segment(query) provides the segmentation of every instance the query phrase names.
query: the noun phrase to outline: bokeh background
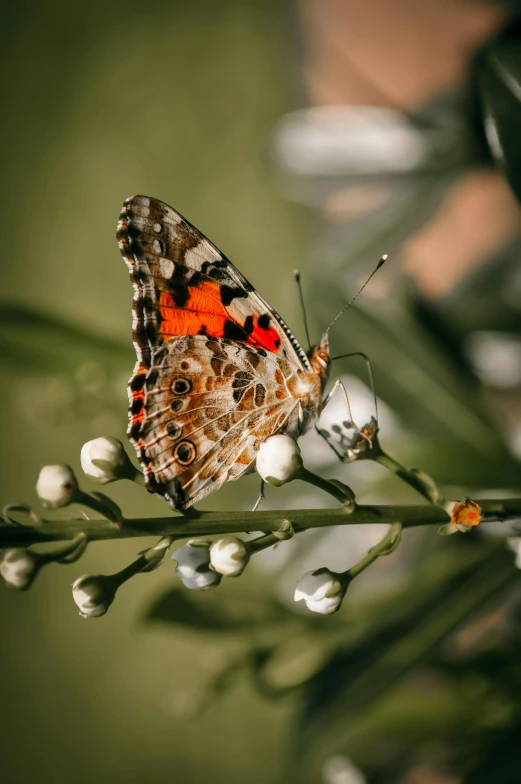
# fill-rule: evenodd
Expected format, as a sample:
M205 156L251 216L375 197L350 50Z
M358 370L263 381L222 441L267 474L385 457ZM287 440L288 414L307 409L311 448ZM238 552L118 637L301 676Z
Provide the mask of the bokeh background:
M120 205L131 193L151 194L173 205L228 255L305 341L292 269L301 268L313 337L318 335L387 251L389 262L332 332L333 352L365 351L373 362L383 445L403 462L429 471L450 496L503 497L519 493L521 442L521 300L518 138L519 104L518 4L469 0L336 0L183 2L22 2L2 6L0 69L3 103L0 178L2 182L1 237L1 501L36 503L34 480L44 463L68 462L78 471L82 443L100 434L125 436L126 383L133 365L130 282L114 238ZM521 683L516 569L501 529L443 540L432 531L408 532L401 549L359 578L340 613L322 622L292 608L292 590L301 572L322 565L342 570L361 557L382 532L364 529L311 533L262 556L241 580L196 597L181 591L171 563L124 586L107 617L87 623L78 617L69 586L77 574L114 572L135 557L136 542L92 544L79 565L45 569L31 592L19 595L0 586L0 763L2 782L131 782L355 784L445 784L518 781ZM413 492L375 465L339 466L326 446L312 434L303 443L308 465L351 484L361 502L418 502ZM337 364L361 424L373 412L364 367L354 361ZM165 506L136 487L116 486L109 491L129 516L162 516ZM206 509L250 509L257 490L252 476L206 500ZM302 487L271 490L266 503L272 507L324 505L328 500Z

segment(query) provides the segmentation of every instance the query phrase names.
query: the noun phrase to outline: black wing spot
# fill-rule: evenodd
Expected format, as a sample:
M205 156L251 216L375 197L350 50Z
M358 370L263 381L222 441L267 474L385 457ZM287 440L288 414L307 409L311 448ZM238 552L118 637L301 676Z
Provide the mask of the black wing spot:
M141 422L137 422L132 425L129 432L129 435L134 441L138 441L141 431Z
M182 308L186 305L190 298L190 293L187 286L184 282L180 281L174 281L170 280L169 285L169 292L171 293L173 300L175 304L178 308Z
M151 322L147 322L144 330L146 337L151 344L155 343L157 339L157 332L155 324Z
M234 389L233 394L233 398L236 403L240 402L241 399L246 391L247 387L243 386L244 387ZM235 386L235 382L234 384L231 386Z
M146 385L149 386L155 385L157 381L159 375L159 371L156 369L151 369L148 373L145 380Z
M253 332L254 326L253 316L249 315L245 319L243 328L247 335L249 335Z
M255 406L260 407L264 404L266 396L266 390L262 384L257 384L255 388Z
M240 325L233 321L226 319L224 326L224 338L232 340L240 340L244 339L245 333L244 329Z
M176 399L172 401L171 406L172 411L176 412L180 410L181 409L183 405L183 401L179 399Z
M222 304L226 306L230 305L234 298L244 298L248 296L248 293L242 289L237 287L233 287L225 284L220 287L220 292Z
M194 461L196 456L196 449L194 445L191 441L185 440L179 443L175 451L176 457L178 462L183 465L188 465Z
M237 389L243 388L249 386L253 378L251 374L245 371L239 371L235 373L234 380L232 384L232 388Z
M262 314L262 315L258 317L258 326L263 329L267 329L269 327L270 321L270 316L267 314Z
M171 389L174 395L184 395L188 394L191 390L192 386L191 382L187 379L182 378L178 378L172 382Z
M181 434L182 428L178 423L170 421L167 426L167 434L172 438L177 438Z
M144 402L143 397L137 397L132 401L131 408L131 413L134 415L139 414L143 408L144 404Z
M144 386L145 382L145 373L140 373L133 377L130 383L130 389L133 391L138 392L142 390Z

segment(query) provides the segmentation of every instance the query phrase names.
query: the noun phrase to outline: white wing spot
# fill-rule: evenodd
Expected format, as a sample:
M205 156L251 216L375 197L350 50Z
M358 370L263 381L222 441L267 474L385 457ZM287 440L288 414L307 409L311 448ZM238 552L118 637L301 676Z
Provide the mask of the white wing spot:
M160 233L162 229L162 225L159 223L155 223L153 228L156 233Z
M160 261L160 267L162 276L167 279L171 278L174 272L175 266L174 262L169 259L161 258Z

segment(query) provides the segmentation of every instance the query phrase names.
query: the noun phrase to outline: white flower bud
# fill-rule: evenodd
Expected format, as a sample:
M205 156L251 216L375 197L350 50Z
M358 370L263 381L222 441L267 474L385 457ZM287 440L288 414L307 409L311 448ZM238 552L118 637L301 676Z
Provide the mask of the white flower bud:
M206 590L213 586L218 585L222 578L220 574L210 569L210 552L208 543L204 540L193 539L177 550L172 556L172 560L176 561L176 572L180 577L184 585L191 590Z
M301 451L296 441L287 435L279 434L270 437L260 445L256 461L256 468L262 479L276 486L280 486L296 478L303 467Z
M102 484L125 478L131 478L135 475L136 471L127 454L122 443L117 439L112 437L99 437L85 443L82 448L80 458L83 471L90 478Z
M345 593L346 587L339 581L338 576L325 568L305 573L301 578L295 591L294 598L295 601L304 600L307 607L310 611L326 615L336 612L340 607Z
M47 465L42 468L39 475L36 486L36 491L43 505L50 508L57 508L66 506L75 501L74 500L79 487L75 476L70 467L66 465Z
M25 590L30 587L44 562L44 560L39 554L24 548L11 548L0 551L0 574L8 585L19 590Z
M224 576L236 577L240 575L248 564L250 557L248 550L243 540L234 536L226 536L214 542L210 548L210 554L211 564L215 571Z
M101 575L93 576L85 575L80 577L73 583L72 590L73 598L80 611L80 615L84 618L97 617L104 615L108 610L114 600L117 588L117 583L112 577Z

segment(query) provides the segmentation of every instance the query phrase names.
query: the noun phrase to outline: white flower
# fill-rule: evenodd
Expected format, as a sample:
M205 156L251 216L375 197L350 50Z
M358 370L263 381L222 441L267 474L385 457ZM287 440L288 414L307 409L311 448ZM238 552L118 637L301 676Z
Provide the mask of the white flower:
M295 601L304 600L307 607L310 611L326 615L331 614L337 611L341 605L346 589L339 580L337 575L324 568L305 573L301 578L295 591L294 598Z
M256 463L256 470L264 480L276 486L280 486L296 478L300 472L303 466L301 451L295 440L286 435L280 434L270 437L262 443L258 452Z
M36 486L36 491L44 506L52 508L57 508L66 506L74 501L78 488L78 484L75 476L70 467L66 465L47 465L42 468L39 475Z
M112 577L101 575L93 576L85 575L80 577L73 583L72 590L73 598L80 611L80 615L85 618L94 617L98 617L104 615L114 600L117 588L117 583Z
M218 585L222 579L220 574L210 569L210 552L208 543L204 540L193 539L177 550L172 556L172 560L176 561L176 572L180 577L186 588L194 590L206 590L215 585Z
M247 565L250 559L247 547L242 539L234 536L226 536L214 542L210 548L210 554L211 564L215 571L222 575L233 577L239 576Z
M40 555L24 548L11 548L0 551L0 574L8 585L19 590L25 590L30 587L44 562Z
M84 444L81 450L80 460L83 471L90 478L102 484L125 478L132 478L136 472L122 444L118 439L111 437L99 437Z

